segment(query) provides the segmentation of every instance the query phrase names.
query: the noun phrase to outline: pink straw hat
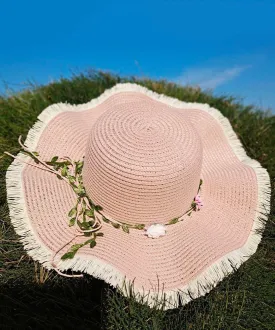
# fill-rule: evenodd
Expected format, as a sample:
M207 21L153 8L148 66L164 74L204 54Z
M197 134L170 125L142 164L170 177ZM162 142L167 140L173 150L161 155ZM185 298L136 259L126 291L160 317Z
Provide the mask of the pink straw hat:
M237 268L256 251L269 210L270 198L270 180L267 171L256 161L248 157L227 119L217 110L206 104L187 103L152 92L141 86L129 83L117 85L90 102L82 105L56 104L50 106L41 113L38 121L29 132L23 148L27 151L37 151L43 163L34 159L37 154L27 155L21 152L7 170L7 191L11 220L29 255L49 269L55 269L59 272L70 270L83 272L104 280L113 286L119 287L126 294L130 284L136 294L146 295L149 306L154 306L156 299L163 298L166 309L177 307L207 293L223 278ZM58 159L63 159L64 167L56 167ZM79 176L79 186L70 186ZM80 161L84 159L83 171ZM55 174L60 170L59 180Z

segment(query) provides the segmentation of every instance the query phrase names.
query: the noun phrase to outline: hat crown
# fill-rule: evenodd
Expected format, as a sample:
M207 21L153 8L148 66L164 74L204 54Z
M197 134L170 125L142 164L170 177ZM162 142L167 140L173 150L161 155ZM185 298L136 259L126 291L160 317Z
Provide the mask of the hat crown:
M165 223L173 218L178 217L185 213L190 207L199 185L202 162L202 144L199 136L188 119L182 114L174 110L168 111L157 102L149 106L139 102L131 104L119 104L99 117L93 126L89 136L85 156L83 175L83 179L86 191L92 200L103 208L103 214L108 218L132 224L141 223L148 224L155 223Z

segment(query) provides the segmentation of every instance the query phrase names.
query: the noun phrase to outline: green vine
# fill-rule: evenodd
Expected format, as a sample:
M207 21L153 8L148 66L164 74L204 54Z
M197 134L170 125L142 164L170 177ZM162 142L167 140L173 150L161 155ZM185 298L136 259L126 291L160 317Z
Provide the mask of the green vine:
M107 223L113 226L114 228L123 230L125 233L129 233L130 229L143 230L145 229L145 224L129 224L124 222L107 219L101 212L103 210L101 206L94 203L87 194L83 182L82 170L83 170L84 161L74 161L67 157L62 158L55 156L49 161L42 161L39 157L39 153L35 151L33 152L26 148L21 141L21 135L19 141L24 153L31 157L35 163L44 166L42 167L37 165L26 163L28 164L50 172L56 175L58 179L65 181L73 190L77 196L76 203L68 213L68 225L71 227L77 225L77 229L80 234L76 236L80 236L91 237L83 243L73 245L61 258L62 260L71 259L75 256L76 252L82 247L89 244L90 248L96 247L96 238L104 235L100 230L102 226L101 220L96 213L100 214L103 222ZM171 225L183 220L182 216L186 214L190 216L192 212L197 210L197 205L194 197L189 210L182 215L169 221L165 225ZM198 190L199 193L203 182L201 179ZM7 152L4 153L14 158L18 158Z

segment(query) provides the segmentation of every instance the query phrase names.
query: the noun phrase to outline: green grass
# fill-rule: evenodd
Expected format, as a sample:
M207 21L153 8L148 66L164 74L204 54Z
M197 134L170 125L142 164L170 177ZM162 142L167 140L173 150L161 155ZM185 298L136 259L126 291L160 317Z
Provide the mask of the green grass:
M12 160L2 154L5 150L15 153L19 151L17 139L20 134L25 137L28 131L34 123L38 114L48 105L58 102L67 102L77 104L87 102L117 83L129 81L138 83L150 89L185 101L207 103L221 111L230 121L242 142L249 156L258 160L269 171L272 181L272 194L274 198L275 156L275 117L252 106L245 106L233 97L223 96L215 97L210 93L202 92L199 88L183 87L164 81L153 81L149 79L124 78L101 72L92 71L44 86L32 86L27 90L8 97L0 97L0 276L0 319L1 329L115 329L135 330L152 329L163 330L194 329L275 329L275 288L274 277L275 271L274 230L275 210L273 201L271 213L262 241L257 252L233 274L224 280L210 293L181 308L165 312L137 304L133 297L126 299L103 282L86 275L81 279L69 279L60 277L53 273L48 273L26 255L10 223L6 201L5 182L5 171Z

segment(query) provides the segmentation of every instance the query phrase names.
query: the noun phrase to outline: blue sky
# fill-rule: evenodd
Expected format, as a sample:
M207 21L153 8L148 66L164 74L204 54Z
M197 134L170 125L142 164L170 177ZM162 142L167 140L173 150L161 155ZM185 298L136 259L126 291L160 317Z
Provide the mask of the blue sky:
M42 84L57 79L61 76L69 77L71 72L94 68L108 70L125 75L148 76L152 78L163 78L184 84L189 83L212 89L218 94L233 94L244 98L245 103L253 103L264 108L271 107L275 111L275 26L274 22L275 0L200 0L113 0L67 1L59 0L35 1L3 0L1 4L0 17L1 41L0 45L0 92L5 92L5 81L14 89L21 88L28 79Z

